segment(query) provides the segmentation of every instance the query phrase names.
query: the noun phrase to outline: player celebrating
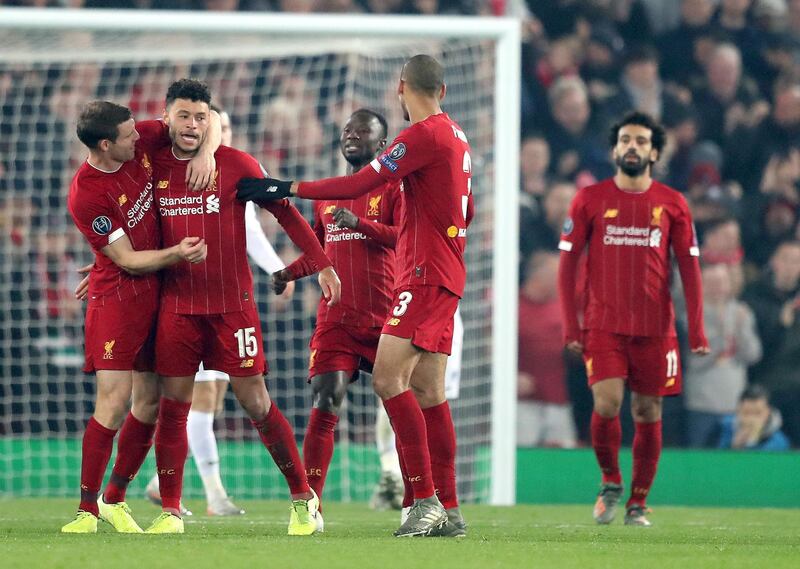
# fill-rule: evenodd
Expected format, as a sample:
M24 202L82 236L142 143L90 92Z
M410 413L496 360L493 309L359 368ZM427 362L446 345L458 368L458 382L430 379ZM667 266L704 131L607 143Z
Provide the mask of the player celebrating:
M213 428L215 415L221 410L230 379L229 375L221 371L206 369L202 366L195 376L191 407L187 419L187 434L189 448L202 481L207 501L207 514L214 516L232 516L244 514L244 510L235 505L228 496L221 479L217 443ZM245 213L247 254L261 269L270 274L286 267L274 250L263 231L254 205L248 202ZM228 113L212 104L211 109L220 115L221 145L231 146L232 140L231 120ZM161 500L156 473L147 485L146 494L149 500L160 506ZM283 294L290 297L295 287L292 281ZM181 515L191 514L182 504Z
M243 176L258 176L264 172L256 160L243 152L224 146L216 152L217 168L212 184L201 194L186 189L183 172L189 159L196 153L206 134L210 95L206 84L185 78L172 84L167 92L165 118L173 145L155 154L156 205L159 209L164 244L176 243L188 232L201 232L208 245L208 258L202 268L178 266L165 270L156 339L157 372L163 377L156 441L156 459L163 512L150 526L149 533L183 533L183 524L179 511L184 464L187 456L186 419L189 411L195 373L201 361L209 368L227 373L235 394L288 483L292 496L289 535L311 535L316 529L317 498L308 485L290 425L270 399L263 378L266 369L260 323L253 295L252 273L246 260L244 205L235 199L236 185ZM319 280L326 298L335 304L340 294L340 282L309 226L295 208L285 201L267 206L291 237L320 272Z
M390 149L354 175L309 182L290 182L272 179L249 178L239 183L239 198L263 204L292 195L309 199L352 199L379 188L387 182L403 181L404 207L397 245L396 302L382 328L373 375L375 391L382 399L396 435L402 468L413 488L414 503L405 522L393 534L399 537L421 535L464 535L464 524L458 509L455 479L455 431L444 391L444 372L452 341L453 316L464 289L466 272L463 257L467 227L472 215L470 148L464 131L441 110L440 103L446 92L441 64L428 55L416 55L403 66L397 93L406 119L413 123L394 140ZM410 387L418 394L420 404Z
M661 449L661 423L662 397L681 393L681 374L670 287L670 247L677 260L687 304L690 347L694 353L705 354L710 350L704 333L698 246L688 205L680 193L650 178L652 165L659 157L665 142L665 131L650 116L634 111L612 127L610 143L617 170L614 177L580 190L573 200L560 240L559 285L567 348L583 356L594 401L591 423L592 443L602 474L602 484L593 512L596 522L606 525L613 520L623 489L617 454L621 444L620 410L626 383L631 392L631 410L635 425L631 494L626 506L625 525L649 526L645 501L655 476ZM581 332L574 295L579 257L588 244L587 299Z
M142 531L133 519L124 500L128 483L138 471L151 445L157 415L158 387L154 374L151 341L158 304L159 281L155 271L172 264L199 263L206 258L207 248L202 238L187 236L160 251L160 232L153 202L151 171L152 152L169 141L162 125L156 121L140 122L138 132L129 109L109 102L95 100L82 111L77 128L77 136L89 150L89 158L78 170L70 187L68 208L76 225L88 240L95 254L85 326L86 372L96 372L97 392L94 412L87 425L83 440L81 476L81 499L77 518L62 528L64 533L95 533L99 516L120 532L138 533ZM104 496L98 499L99 488L112 450L114 437L121 424L121 430L116 461ZM195 185L205 187L213 170L213 158L202 152L193 167L208 168L195 177ZM133 406L126 419L125 414L133 393Z
M328 468L333 454L335 429L340 408L350 382L357 378L360 369L372 373L382 325L393 301L395 246L401 214L400 182L387 182L375 190L355 199L345 200L320 200L314 203L315 232L338 273L343 276L342 302L330 307L323 297L319 303L316 327L310 345L309 381L313 391L313 406L303 443L303 459L310 484L321 499ZM348 163L347 174L352 175L368 165L385 147L388 127L384 117L368 109L359 109L350 116L340 135L340 150ZM273 286L278 293L288 282L314 272L306 255L273 276Z

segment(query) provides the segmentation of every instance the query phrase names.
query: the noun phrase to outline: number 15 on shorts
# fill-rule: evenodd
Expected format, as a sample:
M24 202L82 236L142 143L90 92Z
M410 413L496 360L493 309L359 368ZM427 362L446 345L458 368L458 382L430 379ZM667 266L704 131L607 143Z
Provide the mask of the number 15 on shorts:
M240 328L232 335L237 339L238 345L239 357L241 358L257 356L258 352L257 337L255 333L255 327Z

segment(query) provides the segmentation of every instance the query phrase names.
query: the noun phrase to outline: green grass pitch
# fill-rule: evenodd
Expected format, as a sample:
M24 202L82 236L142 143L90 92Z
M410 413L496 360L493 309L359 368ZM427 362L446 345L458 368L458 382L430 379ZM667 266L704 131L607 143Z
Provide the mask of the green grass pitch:
M653 528L623 527L621 520L602 528L591 521L591 506L519 506L511 508L466 505L463 509L469 525L469 536L462 541L428 538L396 539L390 533L398 524L397 512L372 512L363 504L326 504L326 533L308 538L290 538L285 535L289 502L241 502L248 514L240 518L210 518L200 514L187 519L186 534L178 536L117 535L102 522L96 535L60 535L58 529L74 515L75 500L55 499L0 499L0 565L3 569L34 568L124 569L128 568L221 569L254 568L284 569L303 568L393 569L454 568L639 568L800 568L800 510L766 509L721 509L657 507L651 516ZM131 502L136 519L144 526L158 513L155 507L139 499ZM202 510L200 502L187 504Z

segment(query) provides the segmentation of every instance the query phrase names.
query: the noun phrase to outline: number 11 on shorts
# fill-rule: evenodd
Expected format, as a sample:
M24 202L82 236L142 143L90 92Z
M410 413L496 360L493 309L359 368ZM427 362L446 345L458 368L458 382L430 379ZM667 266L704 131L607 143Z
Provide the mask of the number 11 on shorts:
M676 376L678 372L678 356L677 351L673 349L666 353L666 377L671 378Z
M256 356L258 353L257 338L255 334L255 327L249 327L237 330L233 335L234 335L238 342L239 357L242 358Z

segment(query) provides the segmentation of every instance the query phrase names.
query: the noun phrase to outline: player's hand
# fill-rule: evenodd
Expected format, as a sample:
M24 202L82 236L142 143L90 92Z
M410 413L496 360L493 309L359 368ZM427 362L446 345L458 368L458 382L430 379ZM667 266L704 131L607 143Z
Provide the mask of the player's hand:
M324 297L328 300L327 305L332 306L338 303L341 297L341 281L332 266L329 266L319 272L318 280Z
M356 229L360 219L351 211L345 208L336 208L333 213L333 217L337 227L342 228Z
M195 191L200 191L208 187L211 183L215 174L216 168L215 158L213 153L201 151L189 161L186 172L186 177L185 181L188 188Z
M284 269L277 271L273 272L271 276L271 285L273 292L277 295L281 295L287 289L288 285L292 282L287 273L289 273Z
M79 300L84 300L88 297L89 281L89 274L93 268L93 264L89 264L77 269L77 273L85 275L84 277L77 286L74 292L75 298Z
M292 190L293 181L285 181L272 178L241 178L237 185L237 199L241 201L252 201L258 205L264 205L270 202L279 200L292 196Z
M208 250L204 239L197 237L185 237L178 245L178 253L182 259L191 263L194 264L200 263L206 259Z
M707 345L700 345L702 346L695 347L691 349L692 353L700 356L704 356L709 354L710 352L710 347Z
M576 355L581 356L583 353L584 348L583 344L579 341L571 341L566 344L566 349L572 353Z

